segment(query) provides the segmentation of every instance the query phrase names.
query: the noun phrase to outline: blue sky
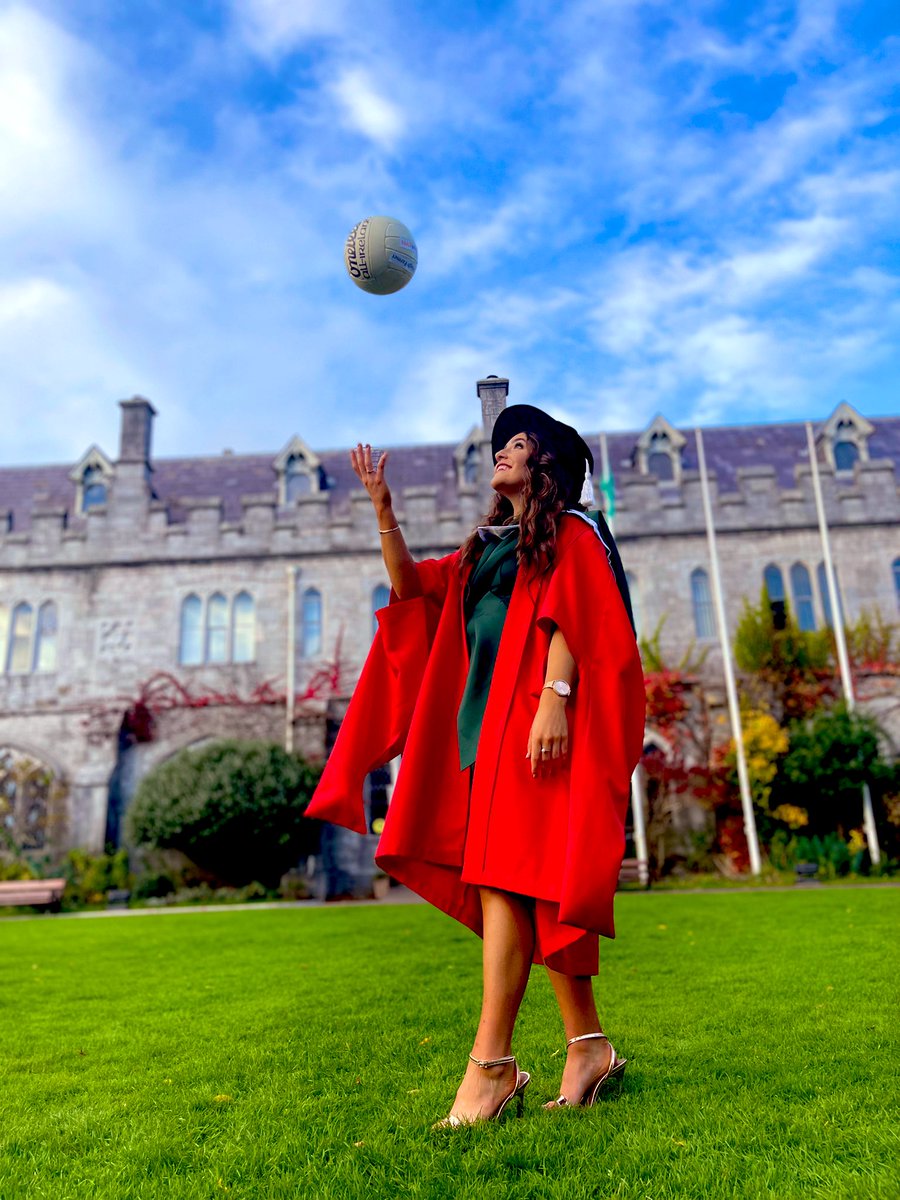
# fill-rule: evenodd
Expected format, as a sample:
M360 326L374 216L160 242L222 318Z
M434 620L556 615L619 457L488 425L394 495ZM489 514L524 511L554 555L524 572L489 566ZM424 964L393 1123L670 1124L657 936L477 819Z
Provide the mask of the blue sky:
M870 416L900 411L900 15L895 2L709 3L629 0L472 2L468 0L140 0L0 2L0 463L74 460L92 441L116 454L119 398L142 393L156 404L155 452L162 455L279 450L294 432L322 450L361 438L381 443L461 439L476 419L475 379L490 373L511 377L511 400L539 403L587 430L641 428L659 411L679 426L825 417L844 398ZM419 273L398 295L372 298L353 287L342 268L342 243L354 222L375 212L405 220L419 242Z

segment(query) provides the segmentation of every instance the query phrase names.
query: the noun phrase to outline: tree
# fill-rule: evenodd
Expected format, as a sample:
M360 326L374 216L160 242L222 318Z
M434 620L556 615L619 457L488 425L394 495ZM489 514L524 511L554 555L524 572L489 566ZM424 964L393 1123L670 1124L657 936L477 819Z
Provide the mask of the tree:
M851 712L841 703L828 710L820 710L805 720L793 723L790 729L790 747L783 761L773 794L780 804L794 805L806 810L810 834L825 834L836 830L844 835L862 823L862 788L864 783L879 779L892 769L880 761L879 726L873 717L857 712Z
M141 783L126 819L129 841L153 849L174 849L182 852L200 868L237 887L256 880L274 887L284 872L317 847L319 826L303 816L319 775L307 762L273 744L227 740L193 751L187 749L149 773Z
M736 629L734 648L737 665L746 675L745 686L754 707L768 710L781 723L805 717L834 692L832 661L832 635L830 630L804 631L800 629L787 604L773 605L764 587L758 606L746 601Z

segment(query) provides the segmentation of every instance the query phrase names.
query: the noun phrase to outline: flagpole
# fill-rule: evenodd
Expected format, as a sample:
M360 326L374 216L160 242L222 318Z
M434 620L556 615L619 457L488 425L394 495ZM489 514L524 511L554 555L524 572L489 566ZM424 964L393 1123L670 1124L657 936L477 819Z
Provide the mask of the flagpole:
M638 863L639 880L643 886L648 883L649 858L646 831L646 821L644 809L646 790L644 784L643 771L639 761L633 772L631 779L631 805L634 840ZM615 535L615 486L610 467L607 435L602 431L599 436L601 463L601 477L600 490L604 500L604 514L611 533Z
M286 753L292 753L294 746L294 726L296 685L295 680L296 654L296 569L293 565L286 567L287 575L287 635L286 658L286 703L284 745Z
M761 858L748 774L741 722L724 601L716 539L710 496L702 432L698 427L695 432L702 494L712 575L713 593L732 731L735 743L739 784L745 831L749 850L751 870L755 876L761 873Z
M848 712L855 712L856 704L842 612L830 542L830 536L825 512L818 461L812 424L806 421L806 431L814 494L822 548L824 565L843 692ZM873 807L868 782L863 783L863 822L871 858L873 865L879 865L881 858Z

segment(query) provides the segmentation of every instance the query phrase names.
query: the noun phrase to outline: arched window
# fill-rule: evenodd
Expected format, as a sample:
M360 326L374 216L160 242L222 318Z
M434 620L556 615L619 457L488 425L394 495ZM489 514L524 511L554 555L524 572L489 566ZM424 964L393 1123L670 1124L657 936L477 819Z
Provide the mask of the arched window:
M53 773L46 764L32 759L12 749L0 747L0 797L4 801L3 814L0 818L0 831L21 850L41 850L45 847L49 813L55 790Z
M830 595L825 567L824 563L820 563L817 568L817 580L826 624L833 628L833 619ZM843 600L841 594L840 583L835 567L835 581L838 598L839 611L842 621L844 618Z
M200 665L203 659L202 614L202 602L197 595L191 594L182 601L181 612L179 650L179 663L183 665Z
M373 589L372 598L372 632L373 638L377 630L378 626L377 617L377 612L388 605L390 600L390 590L385 584L379 584Z
M793 595L794 607L799 628L804 631L813 631L816 627L811 581L809 572L805 565L796 562L791 568L790 573L791 587Z
M34 614L31 605L23 602L13 608L11 631L8 648L6 669L9 673L26 674L30 672L32 665L32 650L34 627Z
M302 604L301 624L302 632L302 657L307 658L314 658L321 654L322 648L322 600L320 592L313 588L309 588L303 593Z
M233 663L246 663L255 661L255 607L253 598L248 592L242 591L235 596L232 609L232 651L231 658Z
M893 561L892 567L895 591L898 609L900 611L900 556Z
M55 672L57 663L57 613L56 606L51 600L42 604L39 609L37 623L33 663L34 672L45 673Z
M647 464L648 472L664 483L674 480L674 467L671 455L668 451L653 451L648 455Z
M223 663L228 661L229 639L229 623L228 602L225 596L220 593L215 593L208 599L206 618L206 647L205 662L210 663Z
M0 604L0 673L6 670L10 625L10 614L8 606L4 604Z
M285 499L289 505L302 496L310 494L312 487L311 477L305 458L299 454L294 454L288 459L285 468Z
M631 603L635 626L636 634L639 639L642 635L642 625L641 602L640 594L636 576L631 571L626 571L625 576L628 587Z
M768 564L764 571L764 585L769 602L783 602L785 598L785 591L782 570L776 564Z
M708 575L705 569L697 568L691 573L691 589L693 613L696 637L701 638L712 638L715 634L714 615Z
M859 458L859 448L854 441L835 441L833 450L835 467L836 471L852 471Z
M477 484L479 478L480 456L479 449L477 445L473 443L468 449L465 456L463 468L463 482L470 485Z
M99 467L87 467L84 472L82 478L82 511L85 512L94 507L105 505L107 501L107 487L105 475Z

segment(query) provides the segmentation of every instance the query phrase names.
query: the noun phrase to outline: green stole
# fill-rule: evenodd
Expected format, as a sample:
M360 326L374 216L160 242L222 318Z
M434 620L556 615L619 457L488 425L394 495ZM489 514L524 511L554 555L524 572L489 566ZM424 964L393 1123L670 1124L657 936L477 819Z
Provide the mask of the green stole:
M506 616L517 574L518 525L512 525L507 533L489 534L483 551L470 576L464 598L465 629L469 660L468 675L459 709L457 722L461 769L466 769L474 763L483 719Z

